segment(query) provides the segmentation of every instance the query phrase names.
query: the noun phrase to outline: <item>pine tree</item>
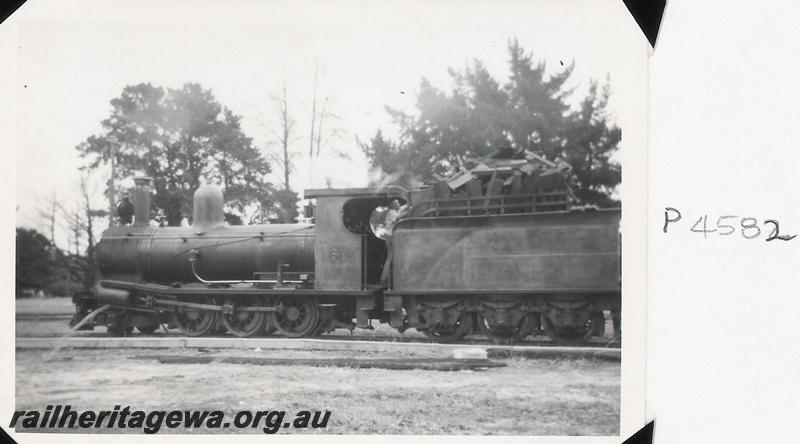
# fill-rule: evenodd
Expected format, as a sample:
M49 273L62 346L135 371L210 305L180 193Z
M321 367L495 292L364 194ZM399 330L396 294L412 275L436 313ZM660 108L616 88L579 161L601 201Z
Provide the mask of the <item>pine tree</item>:
M449 92L441 91L422 78L417 98L416 113L410 114L387 108L395 124L400 128L401 136L398 141L387 140L379 131L371 141L362 145L362 149L374 168L392 176L400 184L409 184L416 180L429 181L437 176L447 176L454 173L466 158L479 157L501 150L511 149L520 153L526 150L536 152L551 160L565 160L573 166L570 182L581 202L607 206L616 204L612 197L615 187L621 181L620 168L611 158L621 140L621 130L615 126L606 110L610 89L591 80L588 95L581 99L578 107L569 106L575 90L566 87L574 69L574 63L566 64L550 75L545 61L536 61L514 40L509 43L509 80L503 84L494 79L483 64L477 59L463 70L449 70L453 85Z

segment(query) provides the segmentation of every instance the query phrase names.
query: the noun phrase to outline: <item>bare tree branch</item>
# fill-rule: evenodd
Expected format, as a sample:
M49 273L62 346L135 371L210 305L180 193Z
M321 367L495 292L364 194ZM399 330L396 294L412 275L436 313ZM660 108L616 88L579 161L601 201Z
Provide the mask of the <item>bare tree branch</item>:
M317 104L317 95L319 76L319 62L315 60L314 82L312 96L311 123L309 143L309 167L313 163L314 145L316 137ZM309 175L311 175L312 168L309 168Z
M57 195L54 190L51 199L46 199L40 207L36 211L40 218L44 220L48 227L51 245L56 245L55 240L56 216L57 204Z
M277 143L281 148L281 154L278 161L282 168L283 172L284 190L291 191L290 176L293 168L292 159L292 154L290 150L290 144L294 139L294 133L295 121L291 116L288 109L288 95L286 82L284 82L281 95L270 95L278 121L278 127L270 129L276 139ZM278 157L273 152L272 156Z

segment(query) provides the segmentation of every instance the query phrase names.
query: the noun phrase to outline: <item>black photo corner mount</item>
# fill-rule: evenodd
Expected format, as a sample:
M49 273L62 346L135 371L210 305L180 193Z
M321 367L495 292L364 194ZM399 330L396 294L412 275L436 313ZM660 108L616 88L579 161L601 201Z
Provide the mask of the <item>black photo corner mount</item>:
M0 444L17 444L15 440L9 435L3 427L0 427Z
M0 0L0 25L15 12L18 8L24 4L26 0ZM4 438L1 435L0 438Z
M16 12L23 3L25 3L25 0L0 0L0 25L15 12ZM0 438L4 438L2 435Z
M625 440L622 444L653 444L654 426L654 420L652 420L631 436Z
M656 43L666 3L666 0L622 0L645 35L652 48L655 48Z

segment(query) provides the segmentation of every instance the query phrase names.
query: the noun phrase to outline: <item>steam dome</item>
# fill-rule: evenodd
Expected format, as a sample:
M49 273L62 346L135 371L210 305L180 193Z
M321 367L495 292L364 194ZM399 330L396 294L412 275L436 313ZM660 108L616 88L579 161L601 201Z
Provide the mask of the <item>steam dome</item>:
M194 194L193 213L193 222L192 226L196 232L204 232L212 229L224 224L223 202L223 195L220 187L213 185L201 185Z

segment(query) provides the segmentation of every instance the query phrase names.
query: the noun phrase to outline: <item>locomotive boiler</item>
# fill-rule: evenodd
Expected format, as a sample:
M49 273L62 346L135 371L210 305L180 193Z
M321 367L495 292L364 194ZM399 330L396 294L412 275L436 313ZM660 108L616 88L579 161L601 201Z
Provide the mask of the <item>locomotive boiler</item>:
M232 226L225 223L223 211L223 198L219 188L204 185L194 194L193 224L189 227L150 227L146 214L136 218L138 222L128 226L112 227L105 231L97 247L97 254L101 274L105 279L120 280L136 280L162 284L196 282L242 281L251 280L260 272L280 268L287 274L313 274L314 262L314 228L289 224L248 225ZM149 208L149 194L145 178L141 178L135 195L143 208Z
M601 210L573 206L562 175L526 169L518 162L504 172L495 164L487 175L477 169L462 177L410 191L399 187L383 187L306 190L305 197L315 202L314 224L279 224L231 226L224 222L222 192L215 186L202 186L195 194L191 227L154 227L148 219L150 202L149 178L136 178L134 224L106 229L96 249L101 277L93 292L76 299L79 314L85 314L104 305L110 306L96 318L114 335L127 335L134 329L150 334L160 325L172 325L191 337L226 332L243 338L274 332L290 338L322 334L340 328L370 327L373 322L387 323L401 332L413 327L436 341L453 341L478 331L495 342L510 343L541 330L558 343L580 343L604 331L604 313L620 309L620 209ZM391 239L375 236L374 213L395 201L411 209L390 228ZM384 267L390 267L389 280L384 280Z

